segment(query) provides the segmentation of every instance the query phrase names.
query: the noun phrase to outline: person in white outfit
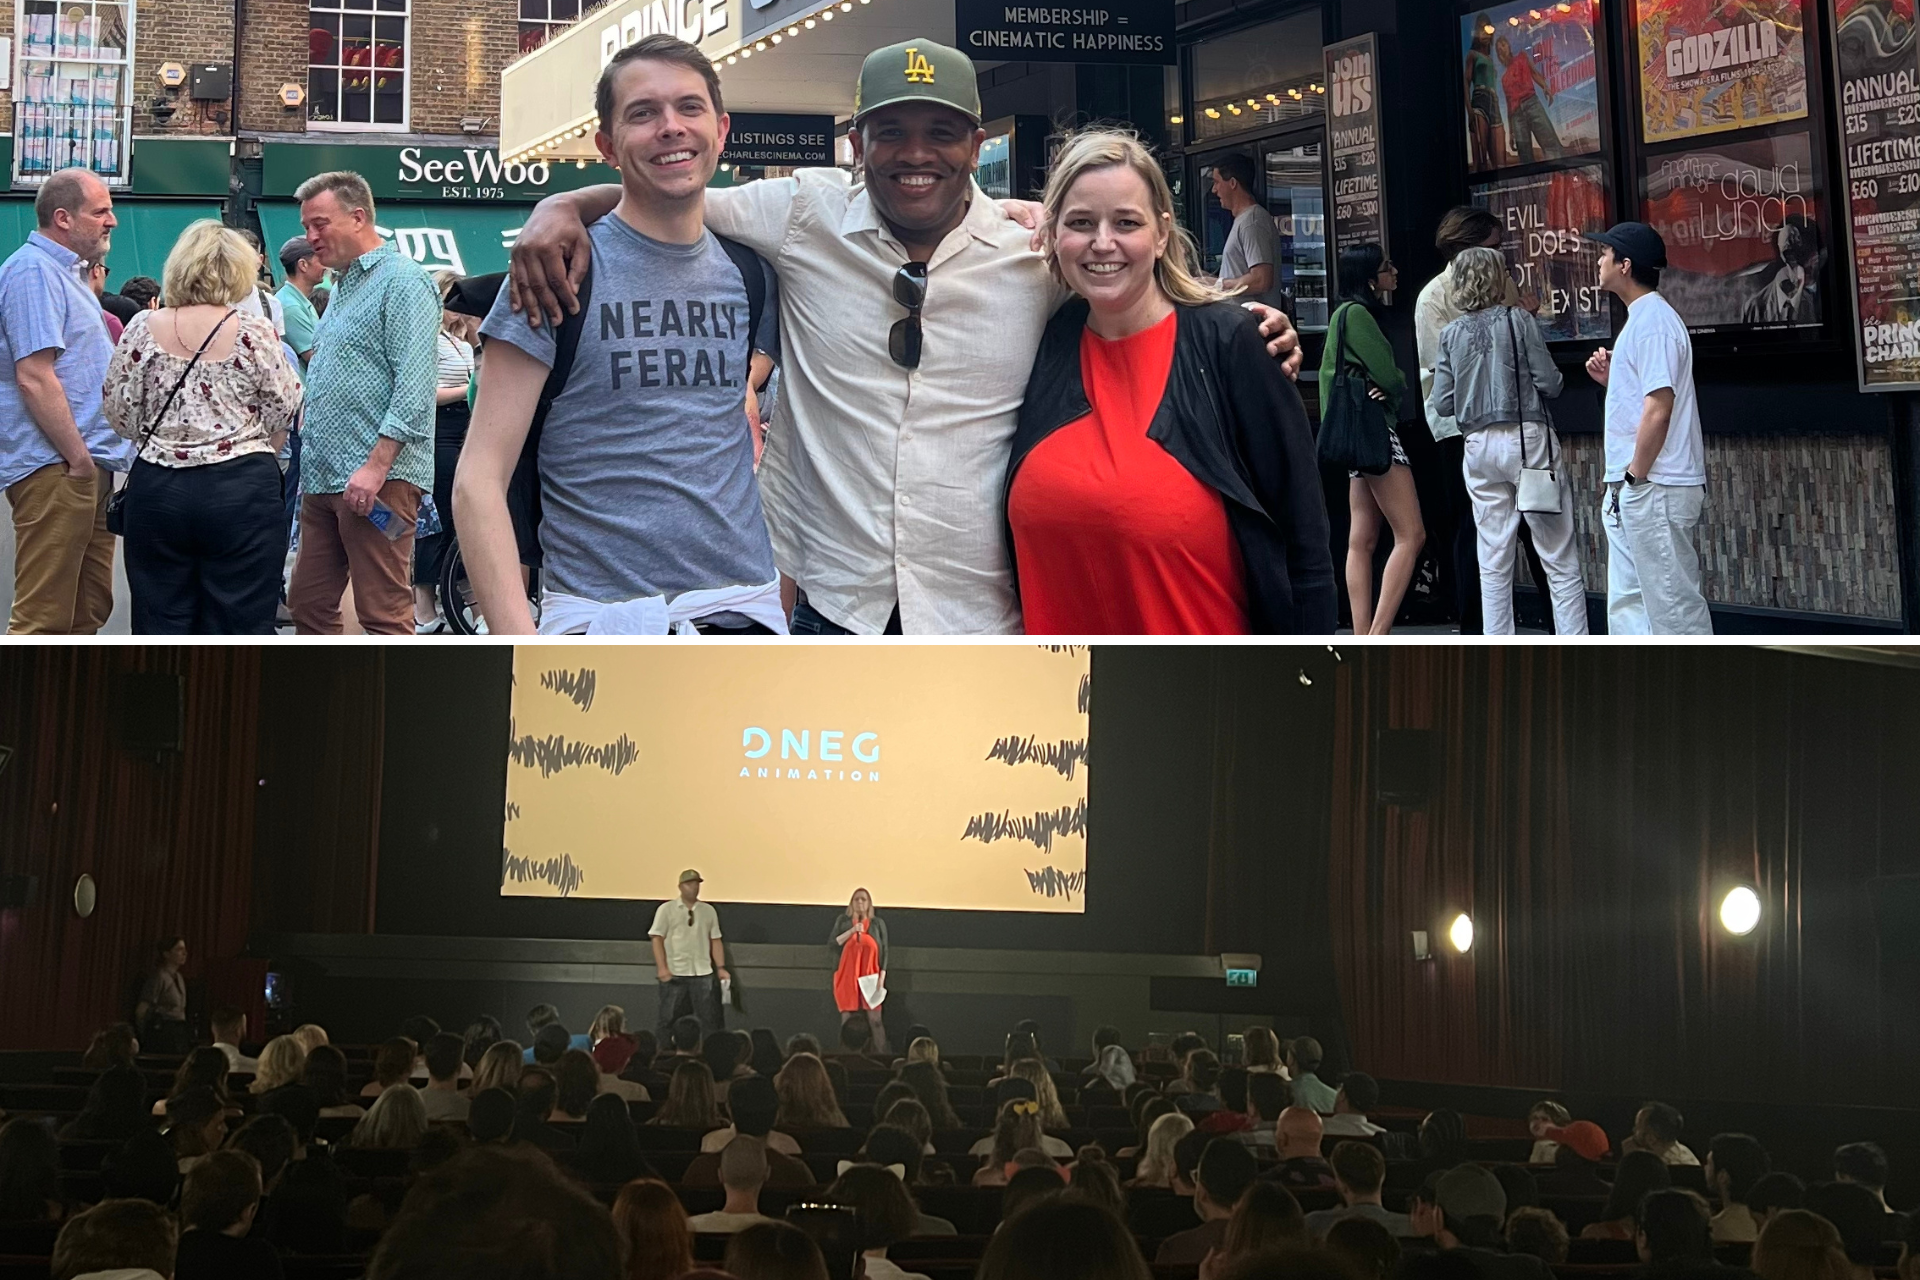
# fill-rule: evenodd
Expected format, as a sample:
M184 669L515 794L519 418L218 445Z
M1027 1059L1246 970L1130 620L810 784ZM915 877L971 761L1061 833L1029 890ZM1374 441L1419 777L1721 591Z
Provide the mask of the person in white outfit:
M1691 340L1686 325L1658 290L1660 271L1666 267L1666 245L1658 232L1643 223L1625 223L1590 238L1604 246L1599 262L1599 285L1626 303L1629 316L1612 349L1598 349L1588 363L1588 373L1606 389L1603 521L1609 544L1609 632L1630 635L1712 635L1711 615L1703 594L1698 528L1704 513L1706 476L1704 442L1694 382Z
M1565 381L1552 360L1536 320L1521 308L1505 304L1510 279L1503 255L1493 248L1475 247L1458 253L1449 269L1449 297L1461 314L1442 331L1427 408L1429 419L1453 419L1464 437L1463 474L1475 517L1485 635L1514 635L1513 580L1521 519L1530 527L1551 596L1557 635L1588 634L1585 592L1574 542L1573 497L1545 400L1559 396Z

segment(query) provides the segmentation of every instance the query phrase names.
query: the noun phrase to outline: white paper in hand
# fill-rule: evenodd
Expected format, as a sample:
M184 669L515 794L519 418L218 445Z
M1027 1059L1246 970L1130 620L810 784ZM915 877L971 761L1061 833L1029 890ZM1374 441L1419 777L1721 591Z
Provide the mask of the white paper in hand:
M884 1002L886 995L884 984L884 972L878 974L864 975L858 978L859 989L868 1007L878 1007Z

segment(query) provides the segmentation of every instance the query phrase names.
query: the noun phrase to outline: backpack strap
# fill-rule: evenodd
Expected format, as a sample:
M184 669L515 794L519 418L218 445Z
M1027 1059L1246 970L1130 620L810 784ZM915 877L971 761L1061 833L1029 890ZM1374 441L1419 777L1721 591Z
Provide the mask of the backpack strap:
M591 264L577 291L578 308L564 318L555 333L555 357L537 403L518 462L509 483L509 508L515 519L517 543L524 563L531 563L538 547L537 533L541 517L538 452L545 421L554 403L566 387L591 305L593 277Z
M736 241L716 234L715 238L739 271L748 296L749 314L749 363L754 349L766 300L765 269L759 256L755 251Z

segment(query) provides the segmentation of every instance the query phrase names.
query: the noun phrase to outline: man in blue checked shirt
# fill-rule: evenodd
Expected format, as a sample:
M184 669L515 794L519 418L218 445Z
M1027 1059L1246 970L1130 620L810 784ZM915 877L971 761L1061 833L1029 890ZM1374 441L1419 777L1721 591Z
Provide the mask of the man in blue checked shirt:
M313 251L337 275L330 302L318 328L306 377L307 400L302 431L300 549L288 598L299 635L341 633L340 599L351 583L359 623L367 634L414 635L410 564L421 494L432 488L436 341L441 319L440 299L425 270L383 242L376 227L373 196L361 175L341 170L315 176L298 189L303 227Z
M107 427L101 390L112 349L98 300L85 281L88 265L106 257L115 223L110 192L96 176L81 168L51 174L34 201L38 229L0 267L0 478L12 510L16 543L14 598L9 626L11 634L96 634L112 612L114 539L105 526L105 504L112 491L112 473L130 467L132 446Z

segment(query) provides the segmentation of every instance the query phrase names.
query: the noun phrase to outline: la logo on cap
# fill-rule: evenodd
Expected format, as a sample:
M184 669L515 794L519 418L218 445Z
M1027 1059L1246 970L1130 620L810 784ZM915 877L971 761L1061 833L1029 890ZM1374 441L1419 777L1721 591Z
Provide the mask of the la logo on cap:
M909 47L905 51L907 59L905 74L906 82L913 83L933 84L935 79L933 67L927 58L919 53L918 49Z

